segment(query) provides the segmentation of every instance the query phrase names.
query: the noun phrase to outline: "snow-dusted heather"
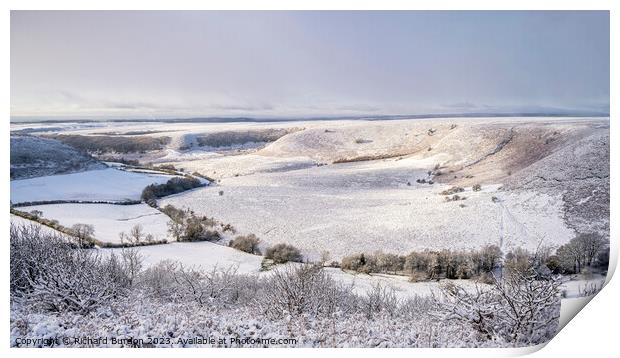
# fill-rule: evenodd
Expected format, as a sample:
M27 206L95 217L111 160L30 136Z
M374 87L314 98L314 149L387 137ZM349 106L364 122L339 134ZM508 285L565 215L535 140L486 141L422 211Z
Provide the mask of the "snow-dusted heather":
M480 342L472 332L463 331L460 325L434 321L426 317L391 317L386 314L371 319L363 315L328 318L289 317L283 320L270 320L256 310L244 307L229 309L183 303L156 303L146 297L137 296L115 305L114 310L110 309L84 316L70 313L59 315L37 313L14 305L11 311L11 346L17 346L16 339L25 336L44 339L59 338L60 347L189 347L203 348L210 347L422 347L498 347L503 343L490 341ZM86 337L107 337L106 344L84 341L79 343L71 339L75 336ZM153 345L149 345L149 337L166 337ZM131 340L120 342L118 338L125 339L134 338L133 345ZM203 338L215 338L215 343L207 341ZM112 337L117 339L116 345L112 341ZM33 346L45 347L41 344Z
M415 183L417 178L427 178L427 168L434 160L390 159L377 161L337 164L277 173L266 173L222 179L218 186L204 188L163 199L160 203L184 207L233 225L242 233L254 233L266 244L289 243L300 248L307 257L317 258L322 251L328 251L336 259L353 253L381 251L403 254L414 250L437 249L471 249L494 243L507 251L514 246L534 250L542 239L545 244L564 244L575 235L563 222L561 198L535 192L515 193L498 190L498 185L484 185L481 192L473 192L470 187L460 194L467 199L448 203L440 192L450 186L437 184L433 185ZM492 197L496 197L501 201L493 202Z
M176 242L164 245L160 245L144 246L136 248L143 257L145 266L152 266L164 260L179 262L185 266L191 266L200 267L206 270L210 270L216 267L221 268L235 267L239 273L258 273L260 269L260 264L262 260L262 256L253 255L225 246L210 242ZM103 249L102 253L117 252L122 249Z
M142 225L144 234L152 234L155 240L168 239L167 226L169 219L165 214L145 204L127 205L99 204L53 204L21 207L20 210L28 212L35 210L41 211L44 218L58 220L60 224L66 227L70 227L75 224L92 224L95 230L94 237L100 241L110 243L120 243L119 233L123 232L127 234L134 225Z
M28 179L11 181L11 201L15 203L56 200L115 201L135 200L139 199L142 191L147 185L155 183L159 184L167 182L171 177L167 175L135 173L110 168L99 170L94 170L72 174L48 176Z

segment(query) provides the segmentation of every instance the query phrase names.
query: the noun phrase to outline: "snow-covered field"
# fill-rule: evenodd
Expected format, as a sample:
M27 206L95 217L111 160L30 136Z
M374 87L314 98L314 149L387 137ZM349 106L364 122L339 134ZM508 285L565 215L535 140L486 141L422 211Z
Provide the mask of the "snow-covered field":
M145 266L151 266L165 260L174 261L179 262L186 266L190 266L199 267L205 270L210 270L216 267L223 269L227 269L231 267L235 267L238 273L258 273L260 269L260 264L263 257L250 254L224 246L209 242L176 242L168 244L162 245L143 246L137 248L144 260ZM120 250L122 249L101 249L105 252L111 252Z
M169 180L172 176L156 174L133 173L112 168L100 169L70 174L47 176L28 179L11 181L11 203L58 200L118 201L135 200L139 199L142 191L147 185L155 183L160 184Z
M41 211L44 218L58 220L60 224L66 227L70 227L75 224L92 224L95 229L94 238L103 242L114 243L120 243L119 233L123 232L127 234L134 225L142 225L144 234L152 234L155 240L169 239L167 233L167 225L169 218L159 211L145 204L127 205L99 204L53 204L51 205L44 205L21 207L20 210L28 212L35 210Z
M266 173L222 179L218 186L203 188L162 200L162 205L170 204L188 208L231 224L244 233L253 233L269 244L287 242L299 247L309 258L316 258L324 251L329 251L333 258L363 252L383 251L403 254L415 250L452 248L457 249L478 248L487 244L494 244L506 249L517 246L534 250L542 239L547 244L561 244L570 240L575 234L565 226L561 214L561 198L542 194L532 193L509 193L498 191L498 185L484 186L482 191L474 192L469 188L461 194L466 200L446 203L440 192L449 186L417 184L415 180L426 176L425 163L408 159L379 161L348 163L317 167L279 173ZM492 202L492 196L498 197L502 202Z
M572 298L583 297L586 292L589 295L602 289L604 285L606 278L605 276L598 274L590 274L586 275L573 275L573 277L568 277L567 279L560 288L565 298Z
M477 285L482 289L489 286L482 283L477 283L472 280L446 280L418 282L410 282L408 277L399 275L377 274L367 274L347 272L337 268L326 268L326 271L338 282L346 286L350 286L353 293L364 295L370 292L378 286L392 290L396 297L401 298L409 298L417 296L427 297L439 293L439 286L447 282L460 286L467 290L475 290Z

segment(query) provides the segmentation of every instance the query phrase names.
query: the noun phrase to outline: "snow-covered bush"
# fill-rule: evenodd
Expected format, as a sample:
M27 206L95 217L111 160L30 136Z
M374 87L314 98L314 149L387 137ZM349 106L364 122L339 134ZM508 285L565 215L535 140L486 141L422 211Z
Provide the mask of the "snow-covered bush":
M167 260L164 260L150 267L141 273L138 284L140 289L148 296L156 300L160 300L170 302L176 302L180 297L176 284L177 284L174 274L179 265L175 262Z
M262 309L269 317L277 319L290 315L308 315L312 317L329 316L335 313L346 304L349 293L341 287L319 266L306 264L298 267L288 266L274 270L271 276L263 282L264 288L257 300Z
M126 249L115 255L99 256L94 249L78 249L64 238L45 234L36 227L11 227L11 346L19 346L17 337L46 338L72 339L76 332L88 337L132 337L138 340L125 343L106 343L117 346L201 346L189 338L200 337L227 338L221 343L207 343L206 346L275 346L275 343L242 343L231 339L285 339L283 346L338 347L479 347L520 346L545 342L554 334L558 322L559 306L558 281L554 278L540 281L535 271L508 275L489 286L473 291L452 285L444 287L439 295L427 298L417 296L400 300L391 288L377 286L361 294L356 294L354 285L345 286L335 281L320 265L294 264L281 265L259 276L238 274L234 267L203 270L165 260L143 271L141 257L135 249ZM171 337L156 344L139 341L149 337ZM91 343L77 343L76 346L87 346ZM409 265L416 266L410 258Z
M49 235L35 229L12 226L10 231L11 251L11 287L16 297L22 297L41 310L57 312L72 311L85 313L107 304L116 297L125 294L130 281L127 277L123 262L114 255L104 258L90 250L74 248L68 241L54 235Z
M373 286L372 290L368 291L365 296L362 296L361 303L361 310L369 319L378 314L386 314L392 318L396 315L399 308L400 302L396 296L393 289L376 284L378 285Z
M441 296L436 298L437 302L437 318L444 322L456 322L466 329L472 329L476 334L476 340L502 342L516 346L534 345L545 342L552 338L557 329L560 305L559 279L538 280L536 272L530 268L522 271L516 271L503 279L495 279L491 288L485 288L478 286L474 292L466 290L453 284L442 285Z

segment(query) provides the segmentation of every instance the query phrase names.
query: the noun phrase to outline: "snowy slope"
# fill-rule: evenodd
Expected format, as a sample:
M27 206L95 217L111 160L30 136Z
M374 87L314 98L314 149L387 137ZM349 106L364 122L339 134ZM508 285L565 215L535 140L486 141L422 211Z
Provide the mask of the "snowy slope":
M11 179L22 179L49 175L73 173L88 170L101 169L106 167L90 156L56 140L42 138L31 136L27 136L11 135L10 142L11 172Z
M253 255L224 246L209 242L205 242L179 243L175 242L170 244L160 245L144 246L137 248L143 256L145 265L148 266L154 265L163 260L177 261L186 266L195 266L207 270L213 269L215 267L225 269L232 266L237 267L239 273L257 273L260 268L260 264L262 260L262 256ZM104 249L104 252L108 252L121 249Z
M18 226L24 226L28 227L32 226L40 228L41 232L45 234L54 235L61 235L66 236L62 233L47 226L38 223L34 221L30 220L11 214L10 217L10 224Z
M110 168L95 170L71 174L48 176L28 179L11 181L11 199L12 203L54 200L89 200L114 201L135 200L139 199L142 191L147 185L154 183L165 183L171 176L153 174L133 173Z
M95 239L105 242L114 243L120 243L119 232L128 233L135 224L142 224L145 234L152 234L155 240L167 239L167 225L169 218L159 211L145 204L131 205L91 204L55 204L53 205L44 205L21 207L20 210L25 211L40 210L44 218L58 220L61 225L68 227L78 223L95 225Z

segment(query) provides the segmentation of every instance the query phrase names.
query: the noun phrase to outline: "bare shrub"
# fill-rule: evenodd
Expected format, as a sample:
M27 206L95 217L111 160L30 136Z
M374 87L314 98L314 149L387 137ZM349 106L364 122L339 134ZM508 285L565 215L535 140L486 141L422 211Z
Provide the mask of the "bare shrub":
M376 315L381 314L386 314L390 317L394 317L396 315L399 305L399 301L393 289L377 284L362 297L361 304L362 312L365 314L367 318L371 318Z
M140 276L140 286L150 297L166 301L177 301L179 298L179 293L176 287L176 282L174 277L174 273L178 266L178 264L172 261L164 260L146 269Z
M213 219L205 217L200 217L196 216L192 213L184 222L183 227L183 231L178 241L217 241L221 239L221 236L219 232L211 228L216 224Z
M376 271L376 262L375 258L371 255L367 255L363 254L356 254L348 256L342 258L341 263L341 268L347 270L351 270L363 273L370 273Z
M121 258L123 265L123 270L129 282L129 285L132 286L137 279L142 270L143 266L143 258L139 251L133 248L123 248L121 251Z
M440 194L443 195L451 195L462 192L466 189L463 188L458 186L454 186L441 192Z
M265 258L272 260L275 264L285 263L290 261L295 262L302 262L303 257L298 249L291 245L282 243L281 244L277 244L267 249L265 254Z
M174 270L172 276L177 285L177 293L182 297L194 301L200 305L217 302L228 302L228 295L232 287L231 283L236 274L236 267L231 267L223 270L215 267L210 271L205 271L193 268L187 268L180 264L178 269Z
M229 247L230 246L238 250L253 254L257 254L260 255L260 251L258 245L260 241L254 234L250 234L245 236L238 236L229 243Z

